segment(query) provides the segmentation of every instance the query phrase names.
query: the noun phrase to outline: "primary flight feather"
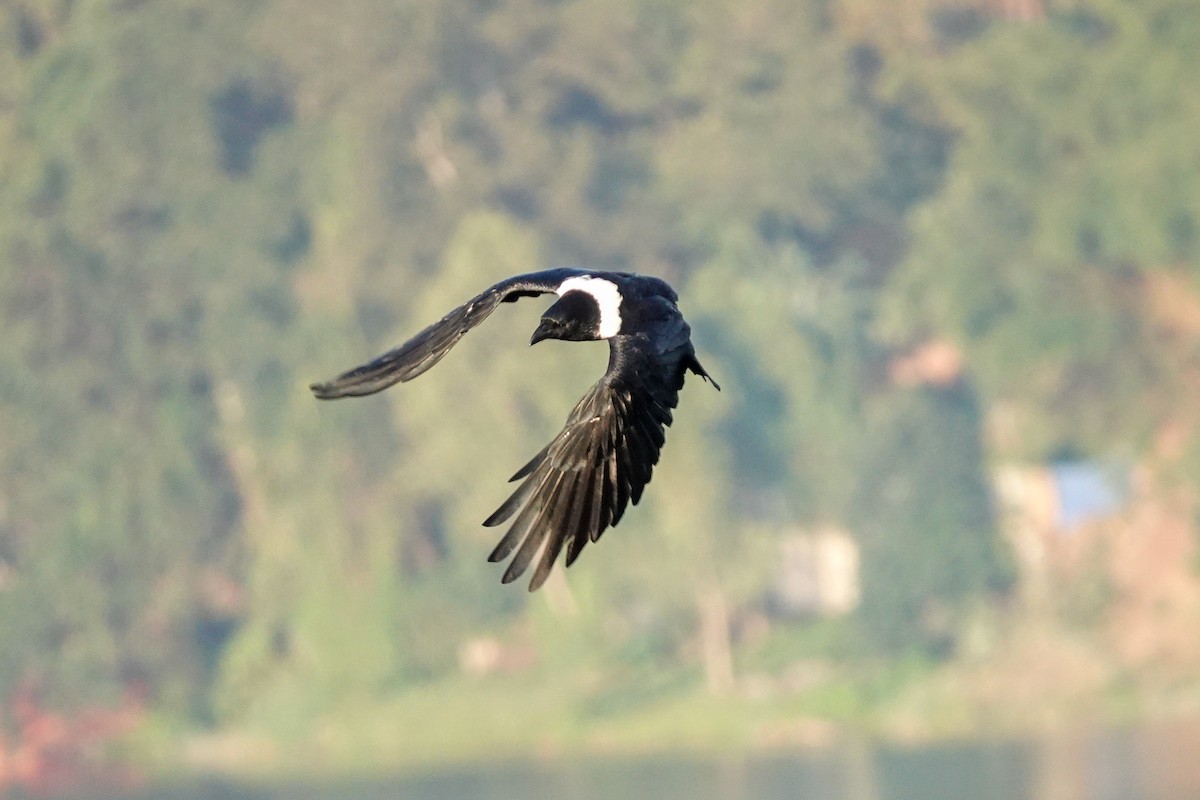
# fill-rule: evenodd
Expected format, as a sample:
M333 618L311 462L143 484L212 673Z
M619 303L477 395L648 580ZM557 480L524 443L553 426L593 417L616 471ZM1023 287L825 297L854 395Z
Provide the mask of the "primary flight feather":
M521 482L516 490L483 524L490 527L513 521L488 559L494 563L512 556L501 582L510 583L538 560L528 589L535 591L544 581L565 546L567 567L573 563L585 545L619 522L628 504L637 504L657 462L687 370L717 385L696 359L688 325L677 308L677 293L662 279L626 273L559 268L515 276L491 286L397 348L330 381L310 386L319 400L368 395L419 376L439 361L466 333L487 318L501 303L555 292L559 298L545 311L530 344L546 339L577 341L609 340L610 356L607 371L576 405L561 432L509 480Z

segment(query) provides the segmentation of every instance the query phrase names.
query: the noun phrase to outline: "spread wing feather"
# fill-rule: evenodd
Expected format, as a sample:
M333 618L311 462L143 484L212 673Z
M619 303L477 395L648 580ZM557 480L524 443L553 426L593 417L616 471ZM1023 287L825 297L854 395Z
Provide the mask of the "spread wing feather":
M510 496L483 524L492 527L514 520L488 559L496 563L514 554L501 581L512 582L538 560L529 587L531 592L542 585L565 546L567 566L575 561L588 542L595 542L608 527L618 524L628 504L638 503L660 454L682 380L676 359L656 363L645 353L633 354L642 362L637 370L620 368L638 345L611 339L614 350L624 349L620 357L615 356L608 373L583 396L570 415L559 435L513 477L522 481Z
M365 364L348 371L327 382L311 384L310 388L318 399L335 399L340 397L369 395L380 391L396 383L411 380L428 370L444 357L465 334L484 320L503 302L512 302L520 298L554 292L566 279L587 273L578 269L560 268L516 276L496 284L448 313L440 320L427 327L403 344Z

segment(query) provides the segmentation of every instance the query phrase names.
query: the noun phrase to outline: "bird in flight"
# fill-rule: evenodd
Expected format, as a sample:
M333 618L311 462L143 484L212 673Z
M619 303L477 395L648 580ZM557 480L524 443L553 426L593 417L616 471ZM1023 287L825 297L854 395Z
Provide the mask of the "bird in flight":
M541 552L528 589L532 592L542 585L565 545L567 567L573 563L585 545L619 522L629 503L638 504L658 459L687 370L719 387L696 359L688 325L677 308L677 293L662 279L627 273L557 268L515 276L493 285L396 348L329 381L309 386L317 398L324 400L373 394L399 382L409 381L432 367L470 330L487 318L501 303L555 292L559 298L546 310L532 336L531 345L546 339L577 341L609 340L610 355L607 371L574 406L562 431L509 480L522 482L512 494L482 525L493 527L516 517L488 559L495 563L513 556L501 580L507 584L523 574Z

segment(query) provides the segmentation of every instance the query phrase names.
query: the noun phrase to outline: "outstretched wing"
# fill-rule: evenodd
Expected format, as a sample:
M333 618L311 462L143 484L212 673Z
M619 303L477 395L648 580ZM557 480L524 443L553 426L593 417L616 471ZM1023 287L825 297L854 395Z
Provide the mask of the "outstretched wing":
M405 343L366 364L350 370L327 382L311 384L310 388L318 399L332 399L373 394L399 382L411 380L431 368L470 330L482 322L503 302L512 302L520 298L555 292L562 283L569 278L587 274L583 269L559 268L516 276L496 284L447 314L439 321L427 327Z
M576 405L559 435L509 480L524 480L504 504L483 523L495 527L517 516L488 559L497 563L516 551L501 581L507 584L521 575L541 552L529 589L534 592L544 581L565 545L567 567L572 564L588 541L596 541L607 528L618 523L629 503L638 504L665 441L665 428L671 424L691 346L684 338L684 346L666 355L651 353L645 339L622 336L610 339L611 353L609 371Z

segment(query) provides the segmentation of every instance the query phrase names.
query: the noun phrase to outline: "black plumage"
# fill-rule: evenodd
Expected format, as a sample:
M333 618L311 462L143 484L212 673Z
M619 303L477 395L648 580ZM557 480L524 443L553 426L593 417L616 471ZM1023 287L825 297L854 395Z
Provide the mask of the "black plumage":
M513 556L501 580L506 584L516 579L540 556L529 586L531 592L542 584L565 546L567 567L575 561L585 545L619 522L629 503L637 504L658 460L687 370L717 385L696 359L688 326L677 308L677 293L661 279L632 274L560 268L516 276L493 285L395 349L328 382L310 386L319 399L368 395L420 375L434 365L470 330L487 318L501 303L554 292L560 297L545 313L530 343L550 338L578 341L608 339L611 348L608 369L573 408L562 431L509 480L521 482L514 492L483 524L490 527L512 522L488 559L494 563Z

